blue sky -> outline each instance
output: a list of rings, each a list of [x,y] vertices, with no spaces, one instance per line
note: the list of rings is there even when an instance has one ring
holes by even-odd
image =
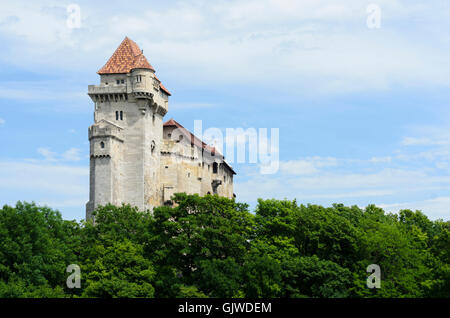
[[[297,198],[298,202],[329,205],[335,202],[364,207],[372,202],[394,213],[403,208],[420,209],[432,219],[450,219],[450,38],[448,34],[450,7],[446,1],[372,1],[350,0],[343,2],[319,0],[292,1],[288,0],[220,1],[164,1],[4,1],[0,15],[0,68],[2,75],[0,92],[0,204],[13,204],[18,200],[33,201],[59,209],[66,219],[82,219],[88,196],[88,150],[87,129],[93,120],[93,105],[87,94],[87,85],[99,82],[97,71],[106,61],[126,35],[137,42],[167,88],[172,92],[166,119],[174,118],[192,131],[194,120],[202,119],[204,128],[280,128],[279,146],[280,168],[276,174],[262,175],[255,164],[236,164],[235,191],[239,200],[254,206],[257,198]],[[77,3],[81,10],[81,28],[67,28],[67,5]],[[367,6],[374,2],[381,10],[381,28],[367,28]]]

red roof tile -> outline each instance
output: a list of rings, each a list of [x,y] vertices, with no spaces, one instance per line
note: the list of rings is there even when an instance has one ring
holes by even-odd
[[[164,91],[167,95],[171,96],[171,94],[165,87],[157,77],[155,73],[155,77],[160,83],[160,89]]]
[[[132,70],[138,68],[149,69],[154,72],[155,70],[147,60],[142,51],[136,43],[127,37],[125,38],[107,62],[97,73],[100,75],[107,74],[124,74],[128,73]],[[170,92],[160,82],[160,89],[170,96]]]
[[[154,71],[153,67],[149,63],[146,59],[138,45],[133,41],[127,37],[125,38],[107,62],[97,73],[101,75],[102,74],[114,74],[129,73],[132,69],[137,68],[144,68],[149,69]]]
[[[216,151],[215,147],[212,147],[208,145],[202,141],[176,121],[172,118],[163,124],[164,127],[168,127],[173,126],[179,128],[182,133],[189,139],[190,139],[191,143],[199,147],[212,154],[216,154],[223,158],[224,159],[223,155]],[[234,175],[235,174],[236,174],[232,167],[224,160],[223,162],[227,165]]]

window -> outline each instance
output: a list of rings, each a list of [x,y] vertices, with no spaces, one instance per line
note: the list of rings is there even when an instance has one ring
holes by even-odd
[[[120,112],[116,111],[116,120],[119,120],[119,113]]]
[[[124,79],[121,79],[121,84],[124,84]]]
[[[172,136],[170,132],[168,135],[168,138],[172,138],[170,137]]]
[[[138,83],[142,82],[142,75],[137,75],[136,78],[136,82]]]
[[[152,140],[151,145],[151,153],[153,153],[155,149],[156,145],[154,140]]]
[[[101,142],[100,145],[103,150],[105,147],[105,146],[104,142]]]
[[[123,120],[123,111],[120,111],[120,120]]]
[[[215,161],[213,164],[213,173],[217,173],[218,171],[218,165]]]
[[[120,84],[120,80],[118,78],[116,81],[117,86],[118,85]]]

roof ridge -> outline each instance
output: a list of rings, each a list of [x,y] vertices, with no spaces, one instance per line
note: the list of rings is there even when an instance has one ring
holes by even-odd
[[[171,118],[162,125],[166,127],[171,126],[175,126],[180,129],[184,132],[188,133],[191,140],[191,144],[195,144],[195,140],[201,144],[202,149],[204,149],[210,153],[214,153],[219,155],[221,156],[224,163],[230,168],[233,173],[235,173],[231,165],[227,162],[226,161],[224,156],[220,152],[216,150],[216,148],[209,145],[204,142],[179,123],[178,123],[175,119]]]

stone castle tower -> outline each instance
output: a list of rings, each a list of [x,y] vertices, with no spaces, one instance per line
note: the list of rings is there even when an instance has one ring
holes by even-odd
[[[100,76],[100,85],[89,85],[88,94],[95,104],[94,124],[89,127],[90,155],[90,197],[86,207],[86,219],[91,218],[93,212],[96,207],[110,203],[115,205],[130,204],[142,210],[152,210],[153,207],[171,203],[170,197],[176,192],[197,193],[201,195],[214,194],[233,197],[233,169],[226,162],[223,156],[197,138],[173,119],[164,124],[163,119],[168,110],[168,99],[171,94],[158,79],[154,70],[136,43],[126,37],[105,65],[97,72]]]

